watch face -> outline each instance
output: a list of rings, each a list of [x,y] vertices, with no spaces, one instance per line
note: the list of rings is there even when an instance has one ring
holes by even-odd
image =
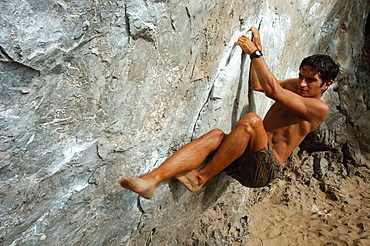
[[[260,50],[256,50],[255,52],[250,55],[251,60],[252,59],[254,58],[258,58],[264,55],[262,53]]]

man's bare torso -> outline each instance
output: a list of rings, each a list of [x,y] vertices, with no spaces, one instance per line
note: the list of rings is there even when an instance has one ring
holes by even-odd
[[[304,138],[311,130],[311,124],[307,121],[289,112],[280,104],[276,102],[270,109],[267,113],[263,121],[264,125],[266,131],[272,147],[274,155],[282,165],[284,161],[288,156],[299,144]]]
[[[301,142],[307,134],[317,128],[321,121],[313,123],[306,120],[288,111],[288,109],[278,102],[275,102],[269,110],[266,115],[263,121],[264,125],[266,131],[271,144],[274,155],[282,165],[284,161],[290,154]],[[297,90],[295,86],[294,87],[296,79],[291,79],[284,85],[282,84],[285,89],[289,90],[297,94]],[[314,100],[315,103],[325,103],[318,99],[307,99],[310,100]]]

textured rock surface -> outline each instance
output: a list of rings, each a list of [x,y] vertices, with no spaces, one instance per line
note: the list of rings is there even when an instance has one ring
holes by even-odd
[[[249,61],[234,44],[238,36],[251,26],[260,24],[265,57],[273,73],[279,78],[295,76],[300,60],[311,53],[326,53],[333,56],[343,67],[336,87],[326,93],[325,99],[333,109],[325,124],[305,141],[290,160],[290,167],[298,173],[306,166],[312,171],[301,175],[305,183],[314,177],[324,183],[328,177],[340,178],[368,173],[369,165],[369,80],[363,47],[364,43],[365,23],[370,7],[367,1],[341,1],[337,0],[288,2],[274,1],[181,1],[137,0],[115,1],[45,1],[2,1],[0,8],[1,41],[0,66],[1,95],[0,114],[1,121],[0,238],[3,245],[203,245],[242,245],[246,243],[251,212],[249,208],[268,192],[268,188],[258,190],[245,188],[221,174],[216,177],[200,192],[191,195],[177,181],[169,180],[160,186],[154,199],[148,201],[118,187],[119,176],[140,174],[151,170],[184,144],[213,128],[219,128],[227,132],[242,114],[248,111],[254,111],[263,116],[270,103],[263,95],[248,91],[248,79]]]

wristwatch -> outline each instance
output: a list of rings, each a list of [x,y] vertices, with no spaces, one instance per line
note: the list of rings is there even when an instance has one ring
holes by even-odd
[[[262,57],[260,56],[263,56],[262,52],[263,51],[257,50],[250,55],[250,59]]]

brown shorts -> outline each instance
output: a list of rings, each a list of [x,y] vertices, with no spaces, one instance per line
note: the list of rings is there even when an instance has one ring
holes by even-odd
[[[230,164],[230,165],[223,170],[228,175],[234,178],[239,181],[242,185],[253,188],[257,188],[265,186],[274,179],[277,178],[279,173],[281,169],[281,166],[274,156],[270,148],[270,144],[268,143],[269,149],[263,148],[263,149],[248,155],[243,155]]]

